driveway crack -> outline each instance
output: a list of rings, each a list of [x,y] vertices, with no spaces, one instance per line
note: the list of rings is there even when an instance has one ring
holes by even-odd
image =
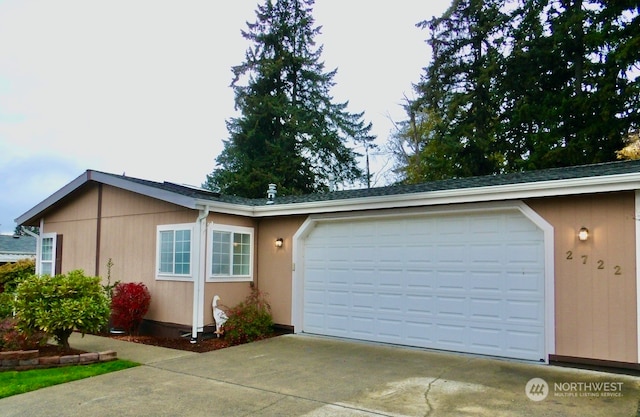
[[[429,417],[435,410],[434,406],[431,401],[430,392],[434,384],[440,380],[450,371],[455,368],[458,368],[466,365],[474,359],[470,358],[461,364],[454,367],[450,367],[443,369],[441,373],[437,375],[434,379],[429,382],[425,391],[424,396],[425,401],[427,408],[427,410],[423,417]]]

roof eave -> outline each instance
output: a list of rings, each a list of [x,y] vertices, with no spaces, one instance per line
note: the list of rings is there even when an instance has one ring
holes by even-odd
[[[593,193],[635,190],[640,188],[640,174],[636,173],[605,176],[534,182],[518,184],[510,184],[459,189],[432,191],[337,200],[328,200],[291,204],[260,206],[253,208],[253,217],[265,217],[302,214],[317,214],[327,212],[342,212],[346,211],[384,209],[403,207],[425,206],[506,200],[511,200]]]

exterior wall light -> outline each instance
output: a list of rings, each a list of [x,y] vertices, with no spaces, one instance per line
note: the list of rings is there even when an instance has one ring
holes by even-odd
[[[589,236],[589,231],[586,227],[582,227],[579,231],[578,233],[578,237],[580,241],[584,241],[588,240]]]
[[[277,248],[281,248],[283,245],[283,238],[277,238],[275,241],[275,245]]]

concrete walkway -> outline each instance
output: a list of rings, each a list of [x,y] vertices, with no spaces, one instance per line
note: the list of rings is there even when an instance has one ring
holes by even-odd
[[[116,349],[119,357],[146,364],[139,367],[44,389],[0,400],[0,416],[118,416],[393,416],[639,416],[640,378],[628,376],[485,358],[300,335],[287,335],[251,344],[200,354],[136,344],[91,336],[72,338],[71,346],[87,350]]]

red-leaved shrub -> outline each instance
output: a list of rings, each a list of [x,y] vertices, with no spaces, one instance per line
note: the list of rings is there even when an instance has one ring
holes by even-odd
[[[150,306],[151,296],[145,284],[129,282],[131,283],[120,283],[114,288],[111,304],[112,323],[114,327],[121,328],[130,334],[137,330],[144,316],[147,312]]]
[[[272,335],[273,331],[273,321],[271,307],[266,298],[266,294],[260,291],[256,288],[253,288],[250,295],[245,300],[228,311],[228,319],[224,326],[224,338],[232,345],[237,345],[263,339]]]
[[[44,332],[39,331],[29,334],[20,331],[17,326],[17,320],[14,318],[6,318],[0,320],[0,351],[5,350],[23,350],[38,349],[38,347],[46,345],[48,337]]]

